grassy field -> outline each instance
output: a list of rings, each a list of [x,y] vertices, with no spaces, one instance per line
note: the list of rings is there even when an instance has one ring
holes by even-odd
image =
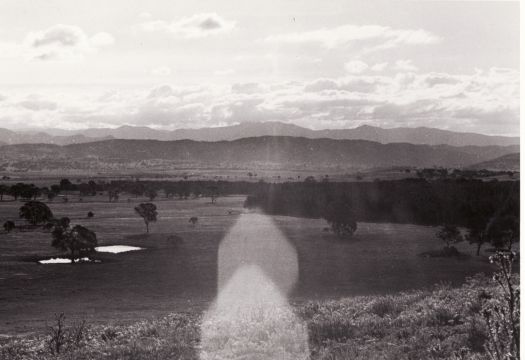
[[[74,224],[84,225],[96,232],[100,245],[132,245],[144,247],[145,250],[119,254],[97,254],[93,257],[102,262],[71,265],[41,265],[36,261],[59,254],[50,246],[52,236],[46,231],[15,231],[9,234],[0,233],[0,334],[6,335],[26,333],[41,329],[52,320],[55,313],[64,312],[71,318],[86,318],[90,324],[125,324],[178,312],[197,314],[208,307],[217,294],[217,256],[220,242],[244,211],[242,207],[244,196],[219,197],[217,204],[211,204],[209,199],[177,200],[158,199],[159,221],[151,226],[151,233],[146,236],[144,222],[132,211],[135,205],[146,200],[121,196],[119,203],[108,203],[106,197],[85,198],[83,202],[53,202],[48,204],[57,217],[69,216]],[[443,247],[435,237],[436,228],[410,225],[360,223],[352,241],[341,241],[332,234],[323,231],[325,221],[281,216],[275,216],[271,218],[297,252],[299,278],[288,299],[297,306],[312,300],[323,301],[361,295],[385,295],[407,290],[428,288],[437,283],[446,282],[455,286],[463,283],[466,277],[481,272],[489,272],[493,270],[485,257],[474,257],[474,247],[462,243],[458,249],[472,256],[462,260],[451,258],[427,258],[419,256],[422,252]],[[15,219],[22,202],[5,201],[0,204],[0,220]],[[192,216],[199,216],[199,223],[193,228],[187,221]],[[86,215],[89,210],[95,213],[94,219],[87,219]]]
[[[66,335],[61,340],[62,348],[57,355],[51,333],[30,335],[18,338],[0,340],[0,358],[8,360],[50,359],[59,360],[108,359],[144,360],[155,359],[208,360],[274,359],[299,360],[368,360],[372,359],[397,360],[441,359],[466,360],[491,360],[487,351],[490,347],[488,328],[483,315],[488,304],[486,299],[499,302],[504,293],[487,278],[475,277],[459,288],[439,286],[427,291],[421,290],[382,296],[363,296],[331,301],[309,302],[294,308],[293,312],[302,325],[296,326],[294,330],[303,329],[307,334],[307,341],[301,348],[297,347],[296,331],[282,331],[283,316],[250,319],[228,324],[227,337],[218,333],[214,338],[216,346],[209,347],[203,335],[203,318],[196,314],[173,314],[153,320],[148,320],[126,325],[109,324],[80,327],[68,318],[65,322]],[[506,345],[510,339],[503,336],[498,344]],[[277,308],[272,313],[281,314]],[[221,324],[215,324],[219,329]]]

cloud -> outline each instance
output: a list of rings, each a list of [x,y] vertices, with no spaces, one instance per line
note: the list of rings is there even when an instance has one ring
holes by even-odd
[[[236,72],[232,69],[222,69],[224,70],[220,70],[214,71],[214,75],[217,76],[227,76],[235,73]]]
[[[170,67],[166,66],[160,66],[162,67],[157,67],[152,69],[151,71],[152,75],[157,76],[167,76],[171,75],[172,71]]]
[[[101,48],[109,46],[113,44],[115,40],[111,34],[104,32],[97,33],[92,36],[88,36],[80,27],[69,25],[58,24],[44,30],[34,31],[27,34],[24,40],[20,42],[6,42],[0,43],[0,57],[23,58],[27,60],[48,60],[65,61],[82,59],[87,54],[95,53]]]
[[[22,101],[18,103],[19,106],[26,109],[34,111],[51,110],[49,111],[55,110],[58,108],[57,103],[51,101],[41,100],[37,97],[35,96],[31,96],[26,100]]]
[[[333,28],[326,28],[310,31],[273,35],[266,38],[266,41],[282,43],[313,43],[318,44],[328,49],[360,43],[367,43],[368,47],[367,51],[371,51],[396,47],[402,45],[422,45],[433,44],[439,42],[441,38],[427,31],[420,29],[413,30],[407,29],[394,29],[390,27],[375,25],[345,25]]]
[[[519,71],[511,69],[492,68],[465,74],[402,72],[380,74],[371,70],[366,72],[331,78],[321,78],[306,82],[255,82],[224,85],[178,86],[168,84],[148,89],[107,89],[87,94],[70,94],[67,90],[55,93],[48,91],[45,97],[29,96],[13,91],[0,105],[2,126],[15,123],[20,127],[26,124],[37,124],[41,126],[74,128],[83,126],[98,127],[102,126],[141,125],[170,129],[185,127],[215,126],[252,121],[283,121],[313,128],[349,128],[364,124],[383,126],[431,126],[459,131],[471,131],[492,134],[517,134],[519,130]],[[49,116],[49,111],[53,111],[53,116]]]
[[[396,70],[406,71],[410,71],[413,72],[418,70],[418,68],[413,64],[411,60],[398,60],[397,62],[396,60],[395,66]]]
[[[215,13],[203,13],[199,14],[196,14],[190,17],[186,17],[176,21],[170,22],[159,20],[151,21],[142,23],[140,26],[144,31],[151,32],[165,32],[177,37],[186,38],[199,38],[227,33],[231,32],[235,27],[235,22],[226,20]]]
[[[369,68],[368,64],[362,61],[358,60],[353,60],[346,63],[345,64],[345,70],[349,73],[354,74],[358,74],[363,72]]]
[[[370,67],[371,70],[376,72],[380,72],[386,69],[388,65],[388,62],[383,62],[381,63],[377,63]]]

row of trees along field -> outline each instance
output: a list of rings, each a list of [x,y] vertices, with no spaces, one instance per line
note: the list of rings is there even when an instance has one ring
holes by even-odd
[[[261,182],[195,181],[92,181],[74,184],[66,178],[51,187],[39,188],[31,184],[0,185],[0,196],[8,194],[15,199],[34,199],[45,196],[51,201],[56,195],[77,193],[79,197],[106,194],[108,201],[118,201],[123,193],[133,197],[146,196],[151,201],[158,197],[186,199],[207,196],[213,204],[219,196],[235,194],[247,194],[245,206],[249,208],[261,208],[265,213],[313,218],[325,218],[337,234],[352,234],[358,222],[384,222],[442,226],[463,227],[469,230],[469,240],[478,245],[478,253],[484,243],[490,243],[499,248],[519,239],[519,181],[486,182],[478,180],[444,180],[428,181],[424,179],[412,179],[389,181],[359,182],[317,182],[307,178],[302,182],[272,183]]]

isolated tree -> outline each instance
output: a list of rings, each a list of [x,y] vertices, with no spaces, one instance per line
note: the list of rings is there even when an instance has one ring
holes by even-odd
[[[60,188],[63,190],[70,190],[73,185],[72,183],[69,179],[65,178],[60,180]]]
[[[496,249],[511,251],[512,244],[519,241],[520,230],[519,217],[512,215],[504,215],[498,217],[493,220],[487,230],[487,239]]]
[[[158,213],[157,214],[157,209],[155,205],[151,203],[141,203],[141,204],[135,207],[134,209],[137,214],[142,217],[145,223],[146,227],[147,233],[149,233],[149,226],[150,222],[156,222]]]
[[[150,189],[146,190],[145,195],[150,199],[148,200],[152,201],[156,198],[158,194],[156,190],[154,189]]]
[[[198,217],[191,217],[189,220],[189,222],[193,225],[191,226],[195,226],[196,225],[198,221]]]
[[[3,201],[3,196],[9,192],[9,187],[6,185],[0,184],[0,201]]]
[[[15,223],[13,221],[9,220],[3,224],[3,226],[4,230],[8,233],[12,231],[15,227]]]
[[[207,190],[208,190],[208,197],[210,197],[212,205],[213,204],[214,204],[219,196],[219,190],[217,186],[209,186]]]
[[[352,236],[357,229],[357,224],[349,199],[344,196],[343,198],[330,202],[324,210],[322,216],[329,224],[334,232],[340,237]]]
[[[436,236],[445,243],[445,247],[448,249],[450,248],[452,244],[455,244],[460,242],[464,240],[462,235],[457,226],[448,224],[443,226],[442,226],[440,230],[437,232]]]
[[[112,202],[113,199],[116,203],[117,202],[119,198],[119,191],[115,189],[110,189],[109,191],[108,189],[108,194],[109,202]]]
[[[51,211],[47,205],[41,202],[37,201],[29,201],[24,204],[19,210],[19,214],[20,218],[26,219],[30,224],[35,225],[52,220],[53,219],[53,215]]]
[[[75,225],[74,227],[57,224],[52,233],[52,246],[63,251],[67,251],[70,253],[71,263],[74,264],[76,260],[84,255],[94,251],[98,243],[96,235],[94,232],[80,225]]]
[[[94,217],[94,213],[91,211],[90,210],[87,214],[88,219],[89,218],[93,218]]]

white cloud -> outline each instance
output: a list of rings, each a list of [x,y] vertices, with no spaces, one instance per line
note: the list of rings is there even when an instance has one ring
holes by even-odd
[[[406,29],[394,29],[390,27],[375,25],[345,25],[333,28],[326,28],[310,31],[273,35],[266,38],[266,41],[272,42],[291,43],[316,43],[326,48],[333,48],[361,42],[366,42],[369,51],[396,47],[402,45],[420,45],[433,44],[441,41],[440,37],[421,29],[412,30]]]
[[[370,67],[371,70],[376,72],[380,72],[386,69],[388,65],[388,62],[383,62],[381,63],[377,63]]]
[[[142,19],[150,19],[152,16],[152,14],[148,12],[142,12],[138,14],[138,17]]]
[[[222,69],[224,70],[220,70],[214,71],[214,75],[217,76],[226,76],[234,74],[236,72],[232,69]]]
[[[169,33],[176,37],[189,38],[198,38],[221,34],[231,32],[235,27],[235,22],[226,20],[215,13],[202,13],[200,14],[196,14],[190,17],[186,17],[176,21],[170,22],[162,20],[149,21],[141,24],[141,28],[145,31],[152,32],[160,31]]]
[[[0,57],[24,58],[28,60],[53,60],[64,61],[81,59],[88,54],[97,52],[100,48],[109,46],[113,44],[115,40],[111,34],[104,32],[97,33],[92,36],[88,36],[80,27],[69,25],[58,24],[44,30],[34,31],[27,34],[24,40],[18,43],[16,42],[0,43]]]
[[[88,94],[71,94],[66,90],[59,92],[47,91],[45,97],[28,96],[15,90],[0,104],[1,126],[35,124],[44,127],[116,126],[124,124],[152,126],[169,129],[184,127],[215,126],[250,121],[263,121],[276,120],[290,122],[314,128],[353,127],[363,124],[385,126],[432,126],[462,131],[472,131],[493,134],[514,134],[519,130],[519,72],[511,69],[492,68],[468,74],[420,73],[416,72],[379,74],[375,72],[352,74],[338,78],[321,78],[308,82],[288,82],[272,83],[256,82],[227,85],[180,86],[164,85],[150,89],[132,90],[121,89],[117,90],[106,89]]]
[[[398,70],[405,71],[409,71],[413,72],[418,70],[417,66],[414,65],[411,60],[397,60],[395,64],[395,68]]]
[[[170,67],[166,66],[162,66],[154,68],[151,71],[152,75],[159,76],[167,76],[171,75],[172,71]]]
[[[365,62],[358,60],[353,60],[346,63],[345,64],[345,70],[349,73],[354,74],[358,74],[363,72],[367,70],[369,67]]]

